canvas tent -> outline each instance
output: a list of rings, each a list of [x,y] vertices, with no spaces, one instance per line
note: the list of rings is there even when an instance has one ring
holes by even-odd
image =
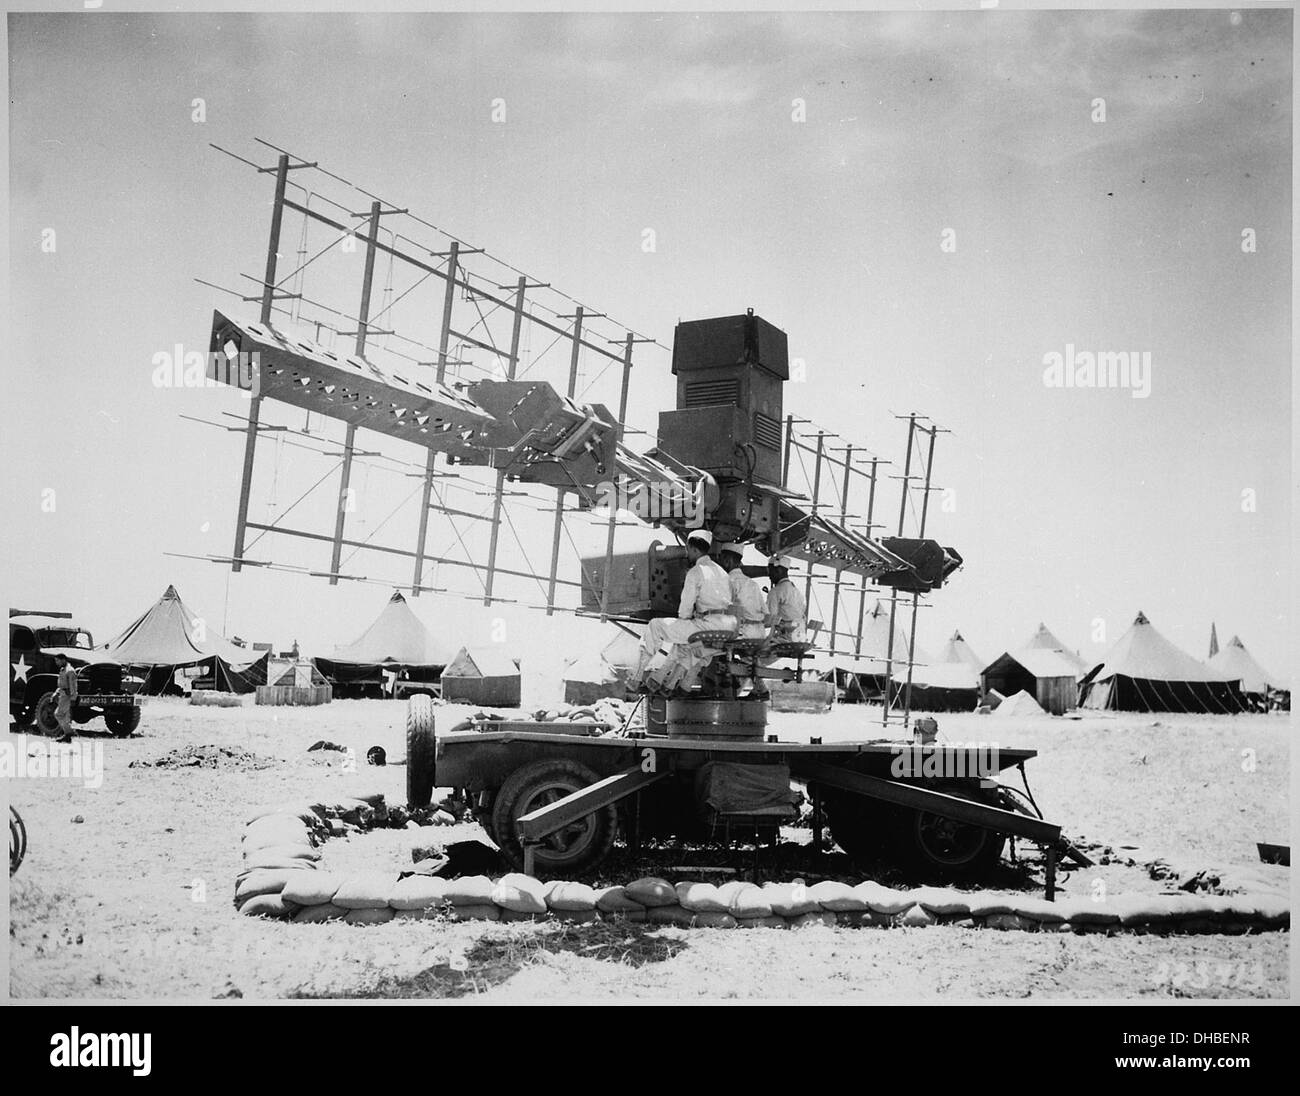
[[[938,656],[937,663],[942,664],[950,664],[959,663],[967,665],[978,674],[987,663],[976,654],[958,631],[954,631],[952,636]]]
[[[859,644],[855,643],[854,652],[834,652],[829,657],[829,669],[822,674],[823,680],[833,681],[842,702],[878,701],[883,698],[889,658],[890,613],[888,604],[878,599],[871,610],[863,615]],[[906,680],[909,647],[902,614],[895,615],[892,676],[895,681]],[[925,656],[918,654],[918,661],[926,661]]]
[[[1203,664],[1177,647],[1157,631],[1140,611],[1133,624],[1108,652],[1103,663],[1091,670],[1080,683],[1082,708],[1153,712],[1232,713],[1243,711],[1246,706],[1239,679]]]
[[[1022,690],[1004,699],[994,710],[995,715],[1003,717],[1021,717],[1041,715],[1046,714],[1033,695],[1027,691]]]
[[[107,656],[144,677],[140,692],[148,696],[181,691],[175,683],[175,671],[187,667],[200,667],[205,671],[200,683],[218,691],[248,693],[266,682],[267,654],[238,646],[211,629],[184,604],[174,586],[169,585],[157,602],[102,648]]]
[[[1225,647],[1207,662],[1209,667],[1230,677],[1240,680],[1243,693],[1257,697],[1266,696],[1270,689],[1281,690],[1285,688],[1277,678],[1267,672],[1250,654],[1238,636],[1234,635]]]
[[[442,669],[451,659],[451,652],[417,617],[400,592],[395,591],[380,613],[360,637],[350,644],[338,647],[331,656],[314,658],[315,666],[333,687],[336,696],[384,696],[395,673],[413,681],[437,682]]]
[[[1077,706],[1077,682],[1074,664],[1066,659],[1060,651],[1038,648],[1029,648],[1014,653],[1005,651],[981,672],[981,682],[985,693],[994,690],[1009,698],[1022,691],[1032,698],[1040,710],[1059,715]]]
[[[518,662],[510,658],[498,648],[491,647],[471,649],[463,647],[441,673],[443,699],[454,702],[505,707],[518,707],[521,701],[521,676]]]
[[[1091,667],[1087,661],[1077,653],[1067,647],[1047,628],[1045,624],[1040,622],[1038,629],[1026,644],[1025,649],[1039,649],[1057,652],[1073,666],[1076,680],[1084,677]]]
[[[979,672],[965,662],[947,662],[914,666],[911,690],[911,709],[915,711],[944,712],[975,710],[980,694]],[[891,688],[894,707],[903,707],[906,684],[906,672],[904,668],[901,680],[895,680]]]
[[[628,688],[628,676],[636,664],[639,650],[639,637],[619,627],[615,635],[602,649],[573,658],[566,663],[564,675],[564,699],[567,704],[588,704],[605,697],[628,699],[631,695]]]

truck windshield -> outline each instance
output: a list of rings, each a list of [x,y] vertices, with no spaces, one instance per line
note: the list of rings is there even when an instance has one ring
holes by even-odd
[[[78,648],[86,650],[92,649],[92,639],[90,634],[86,631],[71,629],[50,629],[42,630],[42,647],[55,647]]]

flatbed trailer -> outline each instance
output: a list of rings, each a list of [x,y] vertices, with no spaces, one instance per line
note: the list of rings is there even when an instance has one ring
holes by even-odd
[[[803,783],[813,801],[815,827],[824,815],[837,844],[855,860],[885,859],[916,878],[977,881],[995,869],[1008,835],[1038,843],[1046,852],[1050,895],[1058,855],[1090,863],[1062,837],[1060,826],[1043,820],[1030,798],[1001,784],[998,775],[1035,757],[1037,751],[978,745],[915,744],[889,740],[831,743],[738,740],[611,732],[598,725],[511,722],[436,736],[430,698],[414,696],[407,707],[408,799],[413,807],[428,804],[434,786],[454,788],[472,804],[477,817],[511,863],[532,874],[555,877],[588,874],[602,861],[620,831],[633,848],[647,835],[715,839],[774,839],[780,825],[791,820],[779,812],[719,814],[703,802],[702,781],[714,765],[730,765],[757,777]]]

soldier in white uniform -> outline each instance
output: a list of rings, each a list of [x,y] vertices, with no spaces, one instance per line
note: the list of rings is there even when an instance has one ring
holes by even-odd
[[[768,570],[772,584],[767,601],[765,623],[771,630],[773,641],[785,641],[806,642],[807,613],[805,599],[789,577],[789,569],[793,565],[789,556],[774,556],[769,559]]]
[[[720,544],[717,551],[718,561],[729,574],[733,601],[732,612],[737,617],[741,638],[763,638],[768,633],[764,624],[765,608],[763,591],[756,581],[744,574],[741,568],[744,544]]]
[[[655,689],[689,688],[700,670],[712,654],[708,649],[693,651],[689,641],[691,635],[701,630],[735,630],[738,621],[731,611],[733,597],[729,576],[708,554],[713,536],[706,530],[691,531],[687,543],[688,557],[693,563],[684,580],[677,618],[655,618],[648,623],[643,637],[637,666],[630,680],[634,687],[640,683]]]

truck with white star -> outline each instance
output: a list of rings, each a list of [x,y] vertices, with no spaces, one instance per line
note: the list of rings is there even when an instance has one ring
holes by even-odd
[[[77,672],[78,694],[71,709],[73,722],[81,725],[101,716],[111,734],[124,738],[135,731],[141,720],[140,697],[123,689],[123,667],[94,648],[92,634],[75,624],[71,612],[40,612],[10,609],[10,715],[18,730],[34,727],[45,735],[56,736],[61,733],[55,714],[58,667],[55,656],[64,655]]]

